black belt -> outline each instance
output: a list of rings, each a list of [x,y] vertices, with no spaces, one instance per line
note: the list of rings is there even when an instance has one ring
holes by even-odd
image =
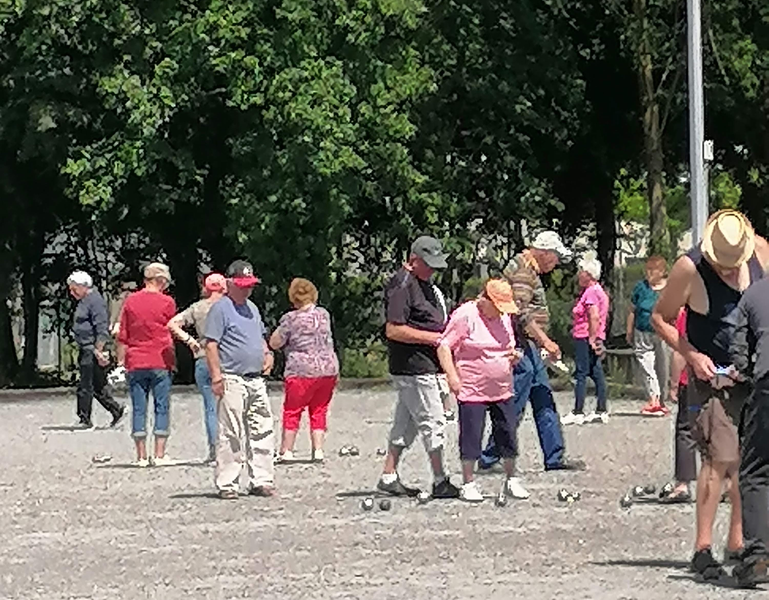
[[[244,379],[250,380],[253,379],[260,378],[262,377],[261,373],[247,373],[240,376]]]

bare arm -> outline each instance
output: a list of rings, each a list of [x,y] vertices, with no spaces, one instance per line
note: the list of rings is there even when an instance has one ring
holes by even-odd
[[[437,355],[441,366],[445,374],[451,390],[455,395],[459,392],[460,380],[453,357],[453,354],[450,348],[444,344],[440,344],[437,349]]]
[[[433,332],[421,330],[405,325],[399,325],[387,322],[385,329],[385,334],[388,340],[409,344],[435,345],[442,334],[437,332]]]
[[[626,338],[629,344],[633,339],[633,334],[635,326],[635,312],[633,308],[631,308],[628,313],[627,321],[626,326]]]
[[[693,262],[685,256],[678,259],[671,269],[668,283],[662,291],[654,307],[651,318],[652,326],[660,337],[674,350],[680,353],[685,358],[687,354],[695,350],[684,338],[680,337],[675,326],[675,322],[681,309],[687,304],[691,291],[692,281],[696,274],[696,269]]]
[[[285,343],[279,329],[276,329],[271,335],[269,339],[269,347],[274,350],[278,350],[283,347]]]
[[[769,242],[764,238],[756,235],[755,248],[755,252],[758,259],[765,271],[769,271]]]
[[[686,362],[682,355],[678,351],[673,351],[671,357],[671,365],[669,389],[673,395],[677,395],[677,389],[683,372],[686,367]]]
[[[597,339],[597,335],[599,326],[600,318],[598,307],[594,305],[590,305],[588,308],[589,342],[591,346],[595,346]]]

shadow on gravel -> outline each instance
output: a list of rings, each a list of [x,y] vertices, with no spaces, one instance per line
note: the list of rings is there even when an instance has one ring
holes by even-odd
[[[745,588],[741,588],[733,578],[729,577],[716,580],[711,580],[705,581],[693,575],[683,576],[685,575],[670,575],[667,579],[682,581],[688,581],[701,585],[717,587],[729,589],[747,589]],[[751,588],[751,591],[761,591],[766,592],[767,590],[761,587]]]
[[[169,464],[141,467],[140,467],[132,463],[125,463],[103,464],[96,465],[96,468],[103,469],[131,469],[153,471],[151,470],[179,467],[203,467],[207,466],[207,463],[202,461],[180,461]]]
[[[648,420],[652,421],[655,420],[665,419],[665,417],[657,416],[652,416],[644,415],[639,412],[616,411],[618,412],[611,412],[611,417],[624,418],[634,418]]]
[[[319,464],[311,459],[292,459],[292,460],[281,462],[276,463],[276,467],[281,467],[297,465],[310,465]]]
[[[191,493],[180,493],[169,496],[170,499],[219,499],[219,495],[215,492],[193,492]]]
[[[71,432],[86,433],[96,431],[106,431],[114,429],[107,426],[101,426],[90,429],[84,429],[83,427],[75,425],[52,425],[48,426],[42,426],[40,431],[59,432]]]
[[[616,566],[637,567],[664,568],[682,570],[687,570],[689,567],[689,561],[682,561],[663,559],[625,559],[623,560],[593,561],[591,564],[599,566]]]

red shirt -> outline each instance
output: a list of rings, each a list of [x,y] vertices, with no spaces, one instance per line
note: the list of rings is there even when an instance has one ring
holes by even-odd
[[[149,369],[173,370],[175,365],[174,344],[167,324],[176,313],[176,305],[172,298],[162,293],[154,292],[145,289],[129,295],[125,301],[121,316],[118,341],[126,346],[125,368],[129,371]]]
[[[685,308],[680,311],[676,321],[676,327],[680,337],[686,337],[686,310]],[[688,367],[685,367],[682,371],[679,380],[679,385],[687,386],[688,380]]]

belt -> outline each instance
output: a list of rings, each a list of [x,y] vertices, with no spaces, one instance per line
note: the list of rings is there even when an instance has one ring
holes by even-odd
[[[223,374],[243,378],[241,379],[250,380],[256,379],[262,377],[262,373],[248,373],[244,374],[224,372]]]

